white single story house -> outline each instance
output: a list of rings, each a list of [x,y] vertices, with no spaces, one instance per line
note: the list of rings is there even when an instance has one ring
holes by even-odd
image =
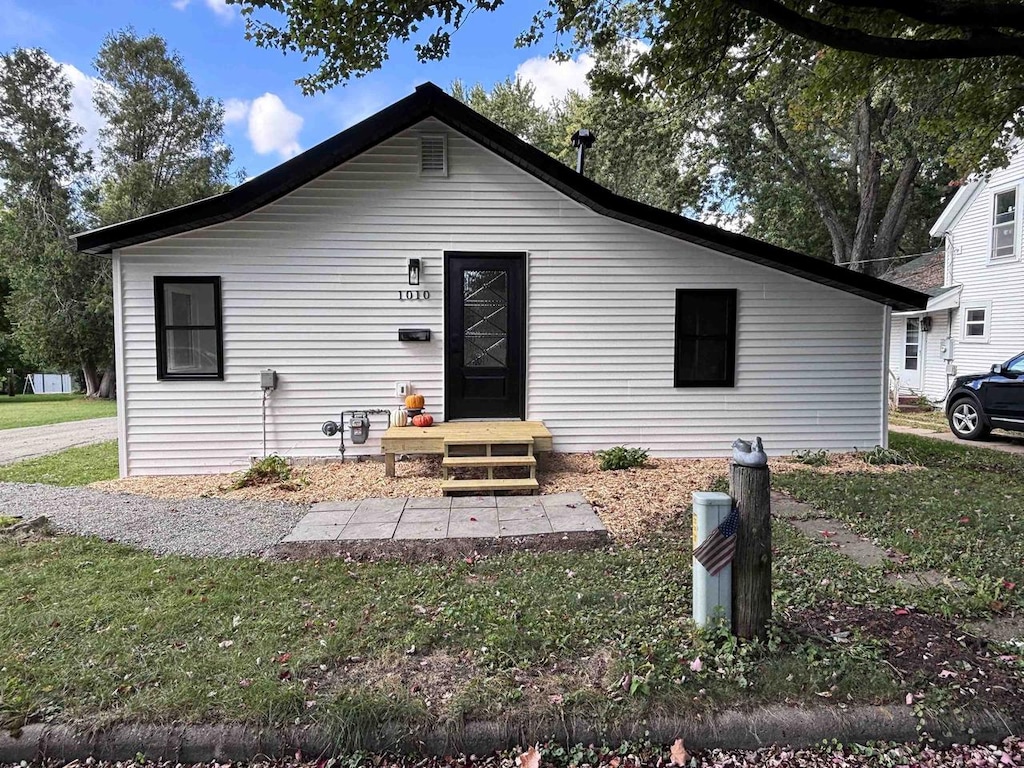
[[[1024,204],[1024,151],[1014,151],[1007,166],[961,185],[929,232],[944,242],[941,251],[886,274],[886,278],[929,294],[927,306],[918,310],[893,312],[890,367],[902,393],[922,395],[934,401],[943,400],[957,375],[981,373],[1024,352]]]
[[[408,384],[438,421],[481,419],[543,421],[558,452],[587,452],[620,444],[647,447],[655,457],[727,456],[734,437],[761,435],[771,455],[809,448],[847,450],[887,443],[886,386],[890,313],[924,308],[925,294],[617,196],[502,129],[428,83],[392,106],[254,179],[216,197],[76,236],[78,249],[113,261],[121,474],[130,475],[219,472],[243,468],[265,450],[296,458],[337,457],[338,443],[321,433],[321,423],[349,410],[397,407],[400,389]],[[378,454],[387,417],[371,416],[370,438],[348,454]],[[262,370],[276,371],[276,384],[263,405]]]

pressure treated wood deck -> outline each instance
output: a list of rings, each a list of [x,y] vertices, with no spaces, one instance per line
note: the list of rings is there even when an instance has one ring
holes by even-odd
[[[532,453],[550,452],[552,448],[552,435],[542,421],[459,421],[453,422],[437,423],[430,427],[390,427],[381,438],[381,448],[385,455],[387,476],[394,476],[394,458],[396,454],[429,454],[444,455],[446,442],[450,445],[480,446],[505,444],[510,445],[532,443]]]

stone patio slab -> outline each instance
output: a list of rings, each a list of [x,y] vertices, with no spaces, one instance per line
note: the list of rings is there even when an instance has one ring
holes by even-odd
[[[427,523],[447,525],[450,513],[449,509],[411,509],[407,508],[402,514],[400,520],[400,524],[413,523],[418,524]]]
[[[397,540],[410,539],[443,539],[447,537],[448,533],[448,523],[447,518],[442,522],[407,522],[403,521],[399,523],[394,533],[393,538]]]
[[[339,501],[334,501],[320,502],[316,503],[311,506],[311,512],[347,512],[355,511],[358,506],[361,502],[360,500],[341,500]]]
[[[828,518],[817,518],[813,519],[789,519],[790,523],[807,537],[812,540],[837,549],[862,567],[872,567],[893,562],[884,550],[870,541],[851,532],[844,522]]]
[[[586,499],[580,494],[576,492],[566,492],[555,494],[548,494],[535,497],[546,507],[556,507],[574,504],[587,504]]]
[[[375,509],[371,508],[366,510],[360,509],[355,512],[349,520],[349,524],[361,524],[386,523],[397,524],[404,513],[401,509],[385,509],[387,508]]]
[[[497,505],[496,500],[494,496],[457,496],[451,497],[452,505],[452,509],[471,508],[488,508],[495,509]]]
[[[514,507],[522,505],[535,504],[540,504],[542,497],[534,495],[512,495],[508,496],[498,496],[494,497],[498,509]]]
[[[560,533],[565,533],[579,531],[603,531],[607,529],[596,515],[592,513],[588,515],[585,514],[574,517],[568,516],[552,516],[549,519],[553,532]]]
[[[422,498],[409,498],[405,506],[406,511],[410,510],[429,509],[442,509],[446,510],[450,509],[452,505],[452,501],[451,497],[426,497]]]
[[[343,526],[331,525],[304,525],[301,521],[292,531],[291,533],[282,540],[282,543],[324,541],[329,541],[337,539],[339,533],[343,530]]]
[[[448,538],[456,538],[497,537],[500,531],[496,509],[453,509],[449,520],[448,531]]]
[[[322,511],[315,508],[301,519],[299,525],[318,526],[343,526],[347,524],[354,513],[353,510]]]
[[[338,541],[357,540],[390,539],[394,534],[397,526],[397,522],[355,523],[351,523],[342,528],[340,533],[337,537]]]
[[[499,536],[521,536],[552,533],[553,531],[551,522],[545,517],[537,519],[516,519],[502,520],[499,525]]]
[[[356,512],[400,512],[404,509],[407,499],[403,498],[371,498],[360,501]]]
[[[521,504],[517,506],[504,507],[498,506],[498,516],[500,521],[513,520],[547,519],[547,514],[543,506],[539,503]]]

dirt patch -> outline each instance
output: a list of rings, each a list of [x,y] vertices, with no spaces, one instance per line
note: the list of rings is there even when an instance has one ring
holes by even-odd
[[[965,632],[952,621],[903,609],[884,610],[834,604],[806,610],[790,617],[790,623],[800,632],[821,642],[827,642],[845,632],[860,632],[864,638],[878,641],[883,659],[897,675],[914,701],[931,696],[944,706],[969,707],[980,702],[1016,717],[1024,714],[1024,702],[1019,693],[1024,670],[1018,655],[1008,655],[993,647],[987,639]]]
[[[619,539],[634,540],[658,530],[689,524],[685,517],[693,491],[709,489],[728,475],[728,459],[652,459],[643,467],[619,471],[601,471],[592,454],[541,454],[537,467],[541,493],[580,492],[594,506],[610,534]],[[107,491],[145,495],[164,499],[218,498],[288,502],[298,504],[370,498],[440,497],[440,458],[418,457],[396,462],[396,478],[385,478],[383,463],[376,460],[296,466],[290,483],[233,489],[239,474],[139,477],[94,483],[92,487]],[[907,466],[870,466],[853,454],[831,454],[828,466],[808,467],[787,457],[770,461],[774,472],[801,470],[824,474],[901,472],[920,468]]]

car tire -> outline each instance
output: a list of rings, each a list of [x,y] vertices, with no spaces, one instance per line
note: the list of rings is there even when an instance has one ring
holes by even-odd
[[[986,436],[991,430],[978,403],[972,399],[964,397],[954,402],[948,413],[948,420],[951,430],[956,437],[965,440],[979,440]]]

